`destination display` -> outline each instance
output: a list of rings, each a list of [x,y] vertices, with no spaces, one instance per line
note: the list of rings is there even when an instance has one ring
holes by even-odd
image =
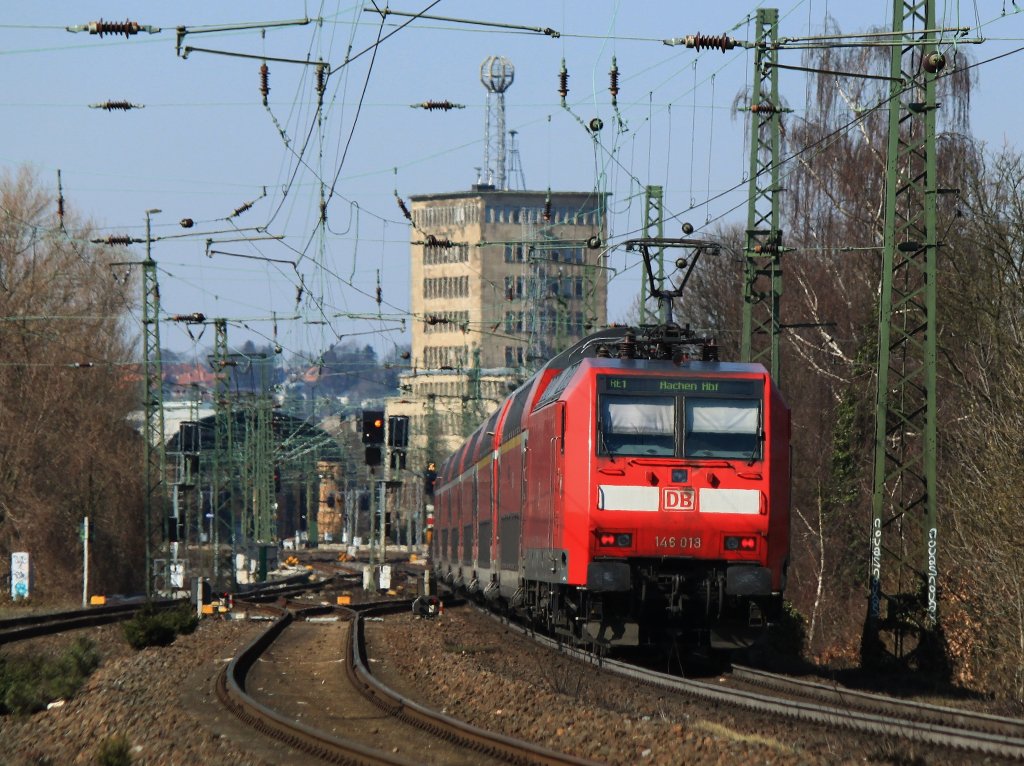
[[[655,378],[643,376],[604,376],[597,376],[598,392],[606,393],[654,394],[659,395],[684,394],[706,396],[759,397],[763,389],[763,382],[755,380],[719,379],[702,378],[696,379],[682,379],[678,377]]]

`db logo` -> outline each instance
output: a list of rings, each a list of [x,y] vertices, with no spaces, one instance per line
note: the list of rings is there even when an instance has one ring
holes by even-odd
[[[695,511],[695,501],[694,490],[689,488],[669,487],[662,488],[662,509],[666,511]]]

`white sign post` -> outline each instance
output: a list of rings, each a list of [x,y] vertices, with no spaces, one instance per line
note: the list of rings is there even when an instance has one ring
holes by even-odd
[[[85,609],[88,605],[88,583],[89,543],[90,530],[89,523],[89,518],[87,515],[83,520],[81,532],[83,544],[83,578],[82,601],[82,608]]]
[[[11,594],[13,600],[25,599],[29,598],[31,585],[30,578],[30,557],[28,552],[13,552],[11,555]]]

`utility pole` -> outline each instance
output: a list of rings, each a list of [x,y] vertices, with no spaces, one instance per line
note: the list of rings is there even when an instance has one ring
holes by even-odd
[[[863,665],[878,668],[897,663],[940,672],[948,657],[939,619],[939,550],[936,484],[936,262],[937,258],[935,121],[937,108],[935,82],[946,61],[937,48],[934,0],[893,0],[893,45],[891,57],[884,242],[878,349],[872,521],[870,534],[869,599],[861,650]]]
[[[662,239],[664,235],[663,200],[663,187],[659,185],[647,185],[644,191],[644,237]],[[639,304],[639,324],[643,325],[659,323],[664,324],[668,316],[668,307],[660,300],[657,314],[648,307],[647,303],[650,296],[647,274],[642,271]],[[664,247],[655,246],[651,248],[651,256],[657,263],[656,274],[659,286],[664,283]]]
[[[782,290],[780,210],[779,199],[780,124],[782,111],[778,91],[778,10],[770,8],[758,8],[756,18],[756,35],[754,62],[754,85],[749,109],[751,116],[748,217],[745,246],[741,357],[743,361],[761,363],[768,369],[774,379],[778,380],[780,371],[779,344],[781,326],[779,313]]]
[[[160,305],[156,266],[151,253],[151,215],[162,211],[158,209],[145,210],[146,238],[146,257],[142,264],[142,297],[144,408],[143,458],[144,464],[144,519],[146,596],[152,599],[153,593],[152,517],[155,510],[159,515],[163,525],[165,521],[165,483],[166,463],[164,437],[164,417],[162,393],[162,367],[159,334],[159,313]]]

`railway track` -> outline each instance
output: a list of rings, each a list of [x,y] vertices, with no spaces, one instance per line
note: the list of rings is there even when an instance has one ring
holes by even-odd
[[[12,618],[0,619],[0,645],[11,643],[73,630],[94,627],[130,619],[141,609],[148,605],[155,610],[171,609],[190,602],[186,599],[154,599],[147,602],[144,597],[132,597],[121,603],[90,607],[78,610],[26,615]],[[280,580],[252,586],[237,596],[239,600],[259,604],[323,588],[333,583],[329,578],[311,582],[309,572],[304,572]]]
[[[653,688],[793,720],[877,735],[879,739],[891,737],[959,751],[983,754],[1009,760],[1024,760],[1024,721],[850,690],[741,667],[734,668],[723,684],[683,678],[607,658],[535,633],[529,629],[491,614],[496,619],[547,647],[611,673],[628,678]],[[729,678],[767,690],[729,687]]]
[[[351,609],[320,606],[283,611],[273,625],[229,663],[217,682],[217,693],[222,703],[253,728],[307,754],[327,762],[350,764],[398,764],[423,763],[422,753],[430,752],[430,763],[587,764],[591,762],[557,753],[524,741],[489,732],[427,708],[401,696],[378,681],[369,670],[363,639],[363,618],[368,614],[409,608],[410,602],[392,602],[360,605]],[[296,622],[333,615],[343,616],[346,645],[343,664],[346,677],[374,712],[356,712],[354,728],[365,730],[373,720],[372,742],[384,739],[398,743],[403,751],[411,751],[413,742],[420,756],[411,759],[403,752],[389,752],[368,744],[365,736],[341,736],[300,721],[296,706],[302,702],[277,693],[275,703],[282,700],[288,711],[260,699],[249,688],[250,675],[258,673],[267,678],[266,665],[274,677],[297,663],[285,661],[280,664],[264,662],[284,633],[302,627]],[[308,675],[303,681],[295,680],[291,688],[314,682]],[[336,723],[350,720],[339,714]],[[298,656],[308,656],[308,652],[298,649]]]
[[[728,677],[746,684],[801,698],[814,700],[837,707],[860,710],[878,715],[917,721],[942,726],[951,726],[978,732],[985,732],[1003,737],[1024,740],[1024,720],[1005,717],[886,696],[813,681],[775,674],[757,669],[734,665]]]
[[[130,619],[145,605],[144,601],[134,600],[121,604],[93,607],[85,609],[53,613],[29,615],[0,620],[0,645],[58,633],[71,630],[93,627]],[[169,599],[150,601],[153,608],[159,610],[174,608],[187,601]]]

